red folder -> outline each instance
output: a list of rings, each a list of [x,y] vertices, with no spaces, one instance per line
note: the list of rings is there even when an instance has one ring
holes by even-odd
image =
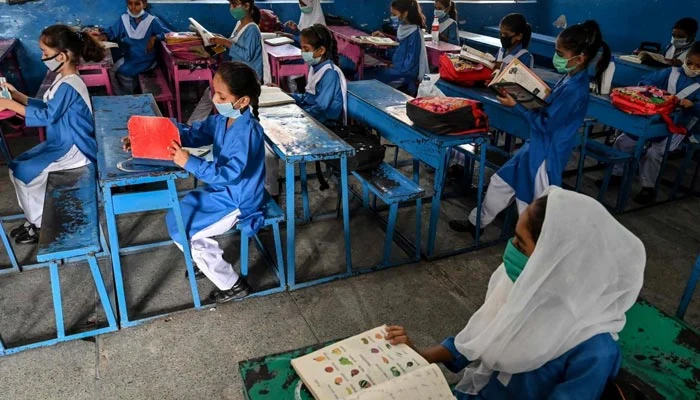
[[[135,163],[139,163],[153,165],[174,165],[168,149],[171,145],[172,141],[181,142],[178,128],[169,118],[144,116],[132,116],[128,122],[128,129],[132,152],[133,159]]]

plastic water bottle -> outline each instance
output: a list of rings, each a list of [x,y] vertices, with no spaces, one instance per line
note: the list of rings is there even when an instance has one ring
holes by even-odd
[[[437,16],[435,16],[432,25],[432,29],[431,33],[432,37],[432,43],[434,44],[438,44],[439,42],[439,25],[440,27],[439,21]]]

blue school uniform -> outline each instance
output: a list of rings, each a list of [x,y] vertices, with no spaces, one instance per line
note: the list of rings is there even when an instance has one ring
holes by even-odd
[[[9,167],[13,173],[14,177],[27,184],[40,175],[45,168],[65,155],[74,145],[93,163],[96,159],[97,147],[95,138],[93,117],[86,87],[78,75],[63,77],[59,75],[54,83],[57,87],[52,87],[48,91],[55,91],[54,96],[47,101],[29,98],[26,108],[25,123],[27,127],[45,127],[46,133],[46,140],[15,158],[10,162]],[[83,89],[84,93],[80,93],[76,87]]]
[[[440,35],[447,37],[447,42],[454,45],[460,45],[458,26],[457,22],[448,15],[446,15],[438,19],[440,26]]]
[[[583,122],[589,101],[589,78],[584,70],[572,76],[566,75],[556,84],[547,100],[548,106],[531,112],[519,104],[514,107],[514,111],[528,121],[530,128],[530,138],[512,158],[496,172],[514,190],[516,199],[529,205],[535,198],[535,184],[542,164],[546,162],[546,173],[550,185],[561,186],[563,172],[576,142],[576,133]]]
[[[164,40],[164,35],[170,31],[158,18],[148,13],[146,13],[138,20],[124,13],[119,20],[105,31],[108,40],[121,42],[121,48],[124,54],[123,64],[118,69],[118,73],[129,77],[133,77],[152,68],[156,61],[156,53],[155,49],[149,52],[147,51],[147,47],[150,40],[154,36],[161,40]]]
[[[240,210],[239,226],[251,235],[257,231],[263,222],[262,208],[265,200],[264,180],[265,172],[265,152],[263,128],[247,109],[234,123],[231,127],[226,127],[228,119],[220,115],[215,115],[195,124],[191,127],[184,125],[179,126],[183,147],[200,147],[213,144],[213,155],[214,161],[210,162],[191,155],[184,168],[197,179],[208,185],[203,188],[192,191],[181,200],[180,204],[188,240],[198,232],[210,226],[235,210]],[[166,224],[171,237],[175,240],[179,240],[179,234],[172,209],[166,216]]]
[[[228,53],[231,60],[244,63],[254,70],[257,74],[260,81],[264,80],[263,59],[262,36],[258,27],[253,22],[241,28],[239,33],[232,36],[235,40]],[[239,25],[235,26],[237,30]]]
[[[392,67],[387,70],[387,73],[398,78],[402,78],[416,80],[418,76],[420,65],[421,52],[424,46],[422,38],[423,30],[419,27],[403,39],[399,39],[399,45],[394,51],[392,55]]]
[[[523,48],[521,44],[517,44],[511,51],[506,54],[506,50],[504,48],[500,48],[497,54],[496,59],[497,61],[502,62],[505,66],[509,64],[514,58],[518,58],[521,62],[530,68],[533,68],[534,64],[534,60],[532,54],[528,50]]]
[[[303,94],[292,94],[298,105],[320,122],[325,124],[329,122],[338,122],[342,123],[344,114],[344,102],[345,96],[341,84],[341,77],[337,70],[333,69],[334,65],[330,59],[311,67],[314,73],[319,73],[320,69],[326,69],[316,86],[313,94],[308,91]]]
[[[686,99],[694,103],[694,107],[687,109],[683,109],[679,120],[676,122],[689,128],[690,131],[696,132],[700,132],[700,123],[697,122],[700,117],[700,77],[691,78],[687,76],[681,67],[672,67],[657,72],[645,77],[640,83],[640,85],[651,85],[665,90],[683,99]]]
[[[594,400],[600,398],[607,382],[616,376],[620,368],[622,360],[621,353],[618,345],[607,332],[596,335],[534,371],[512,375],[506,387],[499,381],[497,371],[492,375],[488,384],[476,395],[470,395],[456,391],[454,393],[458,400],[499,399],[515,398],[524,400],[561,399]],[[451,371],[458,374],[471,362],[455,348],[454,338],[448,338],[441,344],[453,355],[453,361],[444,364]]]

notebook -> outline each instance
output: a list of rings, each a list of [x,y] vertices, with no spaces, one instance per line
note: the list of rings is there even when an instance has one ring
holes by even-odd
[[[316,400],[382,400],[386,399],[407,400],[453,400],[454,398],[444,376],[437,365],[431,365],[416,352],[406,345],[392,345],[384,339],[386,332],[386,326],[380,326],[301,357],[292,360],[291,365]]]
[[[0,77],[0,98],[7,99],[12,99],[11,93],[10,93],[9,89],[5,86],[7,82],[7,81],[5,77]]]
[[[386,37],[366,36],[355,36],[354,38],[361,43],[366,44],[377,46],[398,46],[399,43],[390,38]]]
[[[284,92],[278,87],[268,86],[261,86],[261,95],[259,99],[259,107],[270,107],[274,106],[288,104],[292,104],[296,101],[290,96]]]
[[[168,148],[173,140],[181,144],[178,127],[168,118],[144,116],[132,116],[128,122],[129,139],[131,144],[132,154],[134,164],[139,164],[163,166],[174,166]]]
[[[495,63],[496,61],[494,56],[488,53],[485,53],[471,47],[464,45],[460,52],[459,57],[464,60],[474,62],[485,66],[490,69],[495,69]]]
[[[661,54],[651,52],[643,51],[636,55],[624,55],[617,57],[622,60],[623,60],[637,64],[642,64],[654,66],[666,67],[672,64]]]
[[[493,91],[500,95],[504,93],[508,93],[519,103],[529,109],[536,109],[541,108],[547,105],[545,101],[551,91],[548,85],[541,80],[535,73],[522,63],[519,59],[515,58],[512,62],[505,67],[500,72],[491,82],[489,86]]]
[[[278,46],[286,44],[293,44],[294,40],[290,38],[283,36],[279,36],[281,37],[269,38],[264,40],[266,44],[273,46]]]

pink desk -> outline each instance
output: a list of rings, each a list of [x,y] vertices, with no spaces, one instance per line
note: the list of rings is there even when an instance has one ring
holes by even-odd
[[[213,76],[212,68],[216,61],[211,58],[203,58],[195,60],[185,60],[175,57],[165,43],[161,41],[163,59],[166,73],[168,79],[175,91],[177,112],[177,117],[178,121],[182,122],[182,110],[180,84],[184,82],[201,81],[207,81],[211,88]]]
[[[303,63],[300,49],[290,44],[286,44],[278,46],[272,46],[268,44],[265,44],[267,53],[269,58],[272,78],[273,83],[280,85],[282,78],[289,76],[306,76],[308,71],[307,65]],[[301,63],[290,63],[290,61],[302,61]]]
[[[106,49],[105,54],[105,58],[99,62],[83,62],[78,67],[81,76],[87,87],[97,87],[104,86],[108,95],[113,95],[113,91],[110,79],[110,75],[109,72],[114,64],[110,49]]]
[[[355,37],[358,36],[367,36],[368,33],[358,30],[349,26],[328,26],[335,38],[338,46],[338,52],[356,64],[357,68],[357,73],[360,80],[363,79],[364,67],[366,65],[365,54],[365,47],[373,47],[379,49],[387,49],[392,47],[380,46],[372,46],[360,43]]]
[[[0,64],[7,62],[9,71],[15,75],[19,82],[19,90],[26,92],[26,85],[21,73],[17,53],[18,40],[13,38],[7,39],[0,39]]]
[[[449,54],[460,53],[462,47],[455,45],[442,41],[437,44],[435,44],[430,41],[426,41],[426,47],[427,51],[428,59],[430,66],[438,68],[439,64],[439,59],[442,54]]]

